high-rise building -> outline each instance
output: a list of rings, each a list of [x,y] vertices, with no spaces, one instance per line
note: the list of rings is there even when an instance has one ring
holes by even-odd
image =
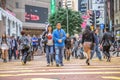
[[[73,10],[78,11],[78,0],[62,0],[62,7],[64,8],[68,7],[68,8]]]

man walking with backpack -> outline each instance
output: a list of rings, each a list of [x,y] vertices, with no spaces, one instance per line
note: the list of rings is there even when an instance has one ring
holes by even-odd
[[[28,38],[26,37],[28,36],[26,36],[24,31],[21,32],[22,37],[20,39],[20,47],[22,54],[22,63],[23,65],[26,64],[27,61],[28,51],[30,47]]]

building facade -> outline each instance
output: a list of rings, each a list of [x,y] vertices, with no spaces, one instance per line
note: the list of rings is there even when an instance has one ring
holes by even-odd
[[[10,36],[17,36],[15,37],[20,36],[20,32],[22,31],[22,22],[18,19],[16,18],[14,13],[8,9],[11,8],[11,9],[13,8],[9,6],[11,5],[7,4],[7,1],[5,0],[1,0],[0,3],[0,36],[4,33],[5,33]]]
[[[45,30],[46,26],[47,22],[48,24],[48,16],[50,13],[49,14],[50,10],[50,0],[7,0],[7,1],[10,5],[10,6],[13,8],[9,10],[11,10],[16,14],[15,16],[23,22],[23,30],[25,30],[27,34],[34,35],[38,35],[43,34],[41,33]]]
[[[66,8],[66,6],[70,9],[77,11],[78,11],[78,0],[62,0],[62,7],[65,8]]]
[[[114,28],[117,36],[120,38],[120,0],[114,0]]]

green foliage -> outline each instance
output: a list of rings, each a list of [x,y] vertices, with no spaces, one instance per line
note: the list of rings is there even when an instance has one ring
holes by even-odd
[[[68,20],[69,34],[72,35],[76,33],[80,33],[81,32],[81,28],[80,24],[81,24],[83,20],[82,20],[80,12],[74,11],[70,9],[68,9]],[[53,26],[54,30],[56,27],[56,23],[59,22],[61,23],[63,29],[67,32],[67,9],[59,8],[55,13],[50,15],[49,18],[49,23]]]

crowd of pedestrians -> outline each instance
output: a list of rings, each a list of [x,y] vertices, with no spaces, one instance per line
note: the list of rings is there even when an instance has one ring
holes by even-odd
[[[30,35],[26,35],[24,31],[21,32],[21,37],[17,37],[17,38],[13,36],[9,36],[5,34],[4,33],[0,39],[0,57],[3,61],[3,62],[7,63],[6,62],[14,60],[12,59],[16,60],[21,59],[22,63],[22,64],[26,64],[26,63],[29,57],[31,61],[32,59],[33,61],[33,57],[36,52],[37,52],[38,48],[40,48],[41,45],[39,41],[40,37],[36,37],[34,34],[32,38]],[[30,57],[27,56],[31,55],[30,56]]]
[[[99,33],[99,28],[97,28],[93,31],[91,31],[90,26],[87,25],[85,29],[81,35],[83,36],[76,35],[71,37],[71,36],[62,29],[61,24],[59,21],[56,25],[56,29],[53,30],[53,27],[50,25],[48,25],[47,30],[41,35],[37,37],[34,34],[33,36],[27,35],[26,34],[23,30],[21,33],[21,37],[14,38],[16,37],[12,36],[12,37],[5,35],[7,34],[3,34],[0,40],[0,56],[3,61],[3,62],[12,61],[13,57],[16,61],[16,59],[20,59],[23,65],[27,63],[27,61],[32,60],[34,60],[34,55],[37,51],[39,48],[43,54],[44,52],[46,57],[46,62],[47,66],[54,65],[54,62],[57,67],[62,66],[64,66],[64,59],[67,59],[65,60],[70,61],[71,57],[73,57],[76,59],[86,59],[86,64],[89,65],[90,65],[90,60],[92,60],[94,56],[95,52],[99,60],[100,60],[101,62],[104,57],[105,56],[107,60],[105,61],[110,62],[111,62],[111,57],[110,52],[112,48],[112,51],[113,55],[117,53],[117,56],[119,56],[120,46],[119,39],[115,37],[115,40],[113,40],[113,38],[110,33],[108,28],[105,29],[102,38],[100,38]]]

